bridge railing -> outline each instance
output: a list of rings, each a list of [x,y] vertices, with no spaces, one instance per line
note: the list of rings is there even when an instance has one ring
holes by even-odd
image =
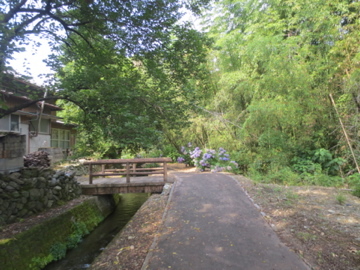
[[[148,158],[126,159],[108,159],[92,161],[85,162],[84,165],[89,165],[89,184],[93,184],[93,178],[100,176],[113,176],[126,175],[126,183],[130,183],[130,176],[140,175],[163,174],[165,183],[167,180],[167,163],[172,162],[172,158],[163,157],[165,158]],[[149,164],[154,163],[160,164],[160,167],[151,167],[149,168],[137,167],[137,165]],[[117,164],[123,165],[126,168],[106,168],[106,165],[115,165]],[[101,172],[95,172],[93,166],[97,165],[101,165]]]

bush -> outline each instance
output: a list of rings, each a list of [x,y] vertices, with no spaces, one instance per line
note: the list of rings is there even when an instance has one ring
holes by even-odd
[[[359,185],[355,187],[354,191],[352,193],[353,195],[360,198],[360,183]]]
[[[185,147],[184,145],[181,150],[183,155],[178,158],[178,162],[185,163],[189,165],[194,165],[202,171],[208,168],[210,168],[212,172],[224,171],[228,171],[237,172],[238,170],[238,166],[237,162],[230,160],[230,156],[225,149],[220,147],[217,151],[213,149],[203,149],[203,150],[198,147],[192,148],[191,142]]]
[[[285,167],[275,172],[270,172],[267,176],[267,177],[271,182],[281,184],[294,185],[298,185],[301,183],[301,179],[300,175],[292,171],[292,169],[288,167]]]
[[[353,174],[347,177],[347,181],[350,187],[355,187],[360,186],[360,174],[358,173],[354,173],[356,174]]]
[[[55,261],[59,260],[65,257],[67,248],[65,243],[57,243],[53,245],[50,250],[50,253]]]

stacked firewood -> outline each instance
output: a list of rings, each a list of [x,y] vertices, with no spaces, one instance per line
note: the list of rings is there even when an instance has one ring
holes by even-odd
[[[43,151],[37,151],[35,152],[34,152],[24,156],[24,167],[41,167],[43,168],[50,167],[50,162],[49,155],[47,152]]]

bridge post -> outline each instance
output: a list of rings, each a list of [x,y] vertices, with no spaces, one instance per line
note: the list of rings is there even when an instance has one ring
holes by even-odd
[[[104,175],[105,171],[105,164],[102,164],[101,167],[101,171]]]
[[[89,164],[89,184],[92,184],[92,178],[93,180],[92,171],[93,171],[92,168],[92,164]]]
[[[130,163],[127,162],[126,165],[126,183],[130,183]]]
[[[164,169],[163,167],[164,171],[164,182],[167,182],[167,162],[164,162],[163,165]]]

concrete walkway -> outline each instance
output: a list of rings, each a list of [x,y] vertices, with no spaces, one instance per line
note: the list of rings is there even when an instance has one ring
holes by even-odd
[[[142,269],[157,270],[167,269],[180,270],[223,270],[227,269],[248,270],[306,270],[310,269],[297,255],[282,244],[274,232],[263,219],[258,210],[245,194],[237,181],[230,176],[224,174],[210,173],[197,173],[175,173],[177,180],[170,196],[170,201],[164,217],[164,226],[154,243],[151,250],[146,259]]]

